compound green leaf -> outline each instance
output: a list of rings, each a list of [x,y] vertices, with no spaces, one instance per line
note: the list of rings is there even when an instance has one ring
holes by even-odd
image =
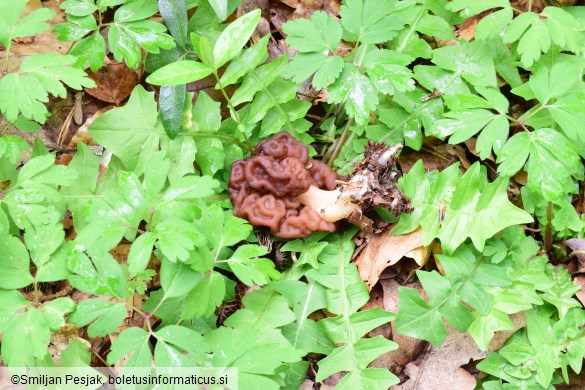
[[[69,269],[74,275],[70,276],[69,280],[72,286],[82,291],[100,295],[112,296],[122,298],[126,296],[126,278],[120,266],[112,256],[108,252],[96,253],[91,255],[91,259],[84,253],[73,250],[68,260],[68,265]]]
[[[249,286],[254,284],[263,285],[267,284],[270,280],[277,280],[281,277],[279,272],[275,270],[275,266],[273,262],[264,258],[259,258],[267,253],[267,247],[250,244],[246,244],[238,247],[234,253],[230,258],[225,260],[231,269],[241,282]]]
[[[91,324],[88,328],[88,335],[91,337],[102,337],[115,331],[122,322],[126,316],[126,309],[125,304],[96,298],[91,298],[83,301],[78,304],[76,310],[68,316],[68,321],[75,324],[78,328]]]
[[[185,296],[183,309],[180,316],[185,319],[189,319],[193,317],[208,317],[213,314],[223,301],[225,294],[225,281],[223,276],[216,272],[210,272]]]
[[[375,110],[379,101],[377,92],[371,80],[360,72],[356,66],[351,64],[345,64],[341,76],[328,88],[328,102],[333,103],[345,104],[347,113],[352,117],[354,117],[357,124],[362,125],[366,123],[370,117],[370,112]]]
[[[391,14],[395,6],[395,0],[390,0],[382,2],[374,0],[345,0],[340,10],[341,22],[344,29],[343,39],[347,41],[373,44],[385,42],[396,36],[398,30],[402,29],[404,23],[400,17]]]
[[[150,334],[144,330],[137,327],[130,327],[121,332],[117,339],[113,342],[109,353],[107,357],[108,364],[113,364],[127,355],[132,352],[134,352],[130,359],[125,363],[125,367],[151,367],[152,361],[152,357],[149,346],[149,340]]]
[[[439,238],[445,253],[450,254],[469,237],[478,250],[482,250],[487,239],[508,226],[532,221],[530,215],[510,203],[507,196],[508,181],[502,177],[491,183],[487,183],[485,170],[480,170],[479,162],[472,165],[464,175],[460,177],[457,165],[453,165],[442,172],[425,175],[422,163],[418,161],[410,172],[399,181],[404,194],[411,199],[414,209],[412,214],[402,215],[394,234],[401,234],[412,231],[418,226],[423,227],[423,243],[428,244],[435,238]],[[444,211],[443,219],[439,217],[440,209]]]
[[[464,44],[451,46],[447,46],[434,50],[432,62],[444,69],[452,71],[459,75],[474,86],[496,87],[496,73],[491,52],[486,45],[484,45],[479,42],[473,42]]]
[[[310,20],[301,18],[290,21],[283,25],[283,30],[287,35],[287,43],[295,50],[306,53],[311,52],[324,54],[328,52],[334,52],[341,40],[342,30],[340,24],[326,13],[322,11],[315,11],[312,15]]]

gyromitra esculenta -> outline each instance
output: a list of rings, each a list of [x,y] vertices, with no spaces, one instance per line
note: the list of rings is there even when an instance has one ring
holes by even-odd
[[[369,144],[365,151],[366,158],[356,166],[357,170],[349,180],[338,185],[337,174],[325,164],[319,161],[308,159],[308,147],[286,132],[282,132],[258,144],[252,156],[233,163],[229,186],[229,192],[236,216],[247,219],[253,226],[267,226],[275,236],[286,238],[303,238],[315,231],[336,231],[335,222],[348,217],[350,222],[362,225],[362,210],[378,205],[389,208],[396,214],[410,210],[410,205],[395,185],[397,174],[392,171],[396,154],[403,146],[399,145],[389,149],[382,145]]]

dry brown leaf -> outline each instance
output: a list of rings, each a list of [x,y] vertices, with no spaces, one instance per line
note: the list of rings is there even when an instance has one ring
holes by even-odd
[[[413,255],[409,256],[410,252],[418,248],[422,247],[422,232],[420,229],[408,234],[399,236],[390,236],[391,229],[387,229],[381,233],[376,234],[371,238],[365,249],[361,252],[356,261],[361,279],[365,281],[369,291],[378,282],[380,274],[384,271],[385,268],[396,263],[405,256],[414,258],[420,267],[428,257],[428,249],[424,252],[419,251]]]
[[[398,390],[412,390],[416,389],[435,390],[453,389],[462,390],[473,390],[476,385],[476,378],[460,366],[467,364],[471,360],[478,360],[487,357],[487,352],[481,351],[469,334],[462,334],[451,328],[447,327],[449,335],[441,347],[439,348],[432,347],[430,352],[417,361],[408,364],[405,371],[409,378],[404,384],[395,387]]]
[[[508,331],[499,331],[494,334],[494,336],[488,346],[488,352],[498,351],[512,335],[518,330],[526,325],[526,320],[524,312],[512,314],[509,317],[513,325],[513,329]]]
[[[475,17],[469,18],[459,25],[457,30],[456,35],[460,38],[470,41],[474,38],[475,32],[476,27],[478,23],[479,17],[477,14]]]
[[[139,79],[135,71],[131,69],[123,62],[112,62],[99,69],[97,73],[89,73],[87,76],[96,82],[96,88],[86,88],[85,91],[92,96],[102,101],[119,105],[127,98],[138,83]]]
[[[279,0],[283,3],[287,5],[295,10],[292,19],[301,18],[310,18],[314,11],[323,11],[327,12],[330,16],[336,17],[339,15],[340,7],[340,0]]]

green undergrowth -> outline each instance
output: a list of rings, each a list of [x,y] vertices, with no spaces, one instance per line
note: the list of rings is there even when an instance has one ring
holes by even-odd
[[[371,362],[398,346],[383,336],[368,337],[372,330],[393,320],[397,331],[440,347],[448,334],[446,326],[469,333],[480,349],[487,351],[496,332],[514,330],[510,315],[522,315],[527,321],[499,350],[491,351],[476,367],[488,375],[477,384],[481,389],[550,388],[581,372],[585,348],[585,311],[574,295],[578,289],[564,265],[561,241],[584,236],[585,220],[573,205],[583,190],[585,146],[585,8],[548,6],[539,10],[502,0],[343,0],[339,16],[316,10],[309,19],[289,20],[272,39],[284,39],[295,55],[268,59],[271,36],[250,40],[262,16],[260,10],[234,14],[239,0],[67,0],[59,3],[67,18],[51,31],[60,41],[73,43],[67,55],[47,53],[28,56],[14,71],[0,75],[0,113],[6,121],[29,133],[40,129],[49,116],[49,94],[63,99],[68,90],[95,86],[85,73],[100,70],[107,55],[147,72],[146,83],[161,87],[157,94],[137,85],[126,104],[98,116],[88,128],[92,138],[112,155],[104,172],[101,158],[81,142],[68,166],[55,164],[55,156],[38,140],[23,166],[20,155],[30,147],[20,136],[0,136],[0,325],[2,363],[9,366],[89,365],[95,360],[80,330],[55,361],[48,347],[66,324],[85,331],[89,338],[110,337],[111,345],[100,363],[133,367],[206,366],[239,368],[240,389],[298,389],[307,376],[318,382],[342,371],[337,389],[386,389],[400,381],[389,369],[369,367]],[[356,228],[287,242],[278,253],[296,259],[290,268],[275,267],[275,253],[260,243],[250,223],[234,216],[226,189],[232,163],[249,155],[257,143],[283,130],[310,146],[310,152],[345,175],[361,159],[368,140],[404,145],[411,154],[425,149],[430,139],[464,147],[471,162],[464,170],[456,163],[439,172],[418,161],[398,182],[414,211],[399,217],[393,234],[405,234],[421,228],[424,246],[439,242],[443,252],[415,274],[429,299],[413,288],[400,287],[397,314],[377,309],[360,310],[371,298],[352,260]],[[47,31],[54,12],[43,7],[21,18],[27,0],[0,2],[0,37],[7,70],[13,40]],[[213,99],[203,90],[195,97],[186,84],[206,78],[223,99]],[[455,27],[469,18],[479,18],[472,41],[459,38]],[[82,300],[47,293],[50,286],[81,291]],[[123,262],[111,252],[121,243],[131,245]],[[306,97],[325,89],[318,108]],[[62,223],[67,211],[72,217],[74,233]],[[228,316],[222,315],[230,304],[240,308]],[[350,52],[337,51],[341,42]]]

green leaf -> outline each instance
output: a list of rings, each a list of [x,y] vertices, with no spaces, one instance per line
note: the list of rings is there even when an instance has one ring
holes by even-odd
[[[213,70],[206,65],[200,62],[189,60],[184,60],[180,61],[174,62],[159,69],[147,77],[147,82],[156,85],[175,85],[184,84],[202,79],[212,73]]]
[[[214,367],[238,367],[238,384],[244,388],[256,388],[277,389],[281,380],[276,374],[285,363],[293,363],[301,360],[303,353],[293,348],[277,329],[268,328],[260,332],[256,329],[235,329],[227,327],[221,327],[205,335],[205,339],[213,349],[213,357],[212,362]]]
[[[218,18],[222,21],[226,19],[228,15],[227,13],[228,5],[228,0],[208,0],[211,6],[215,12]]]
[[[246,244],[238,247],[234,253],[229,259],[225,260],[229,265],[231,269],[241,282],[249,286],[254,284],[263,285],[267,284],[270,280],[277,280],[281,277],[279,272],[275,270],[275,266],[273,262],[267,259],[257,257],[267,254],[266,247],[250,244]]]
[[[125,362],[125,367],[151,367],[152,357],[149,346],[149,340],[150,334],[141,328],[135,327],[130,327],[121,332],[117,339],[112,343],[110,351],[107,357],[108,364],[113,364],[127,355],[133,352],[133,354],[127,362]]]
[[[343,39],[352,42],[368,43],[372,44],[385,42],[391,39],[397,34],[396,31],[402,29],[404,24],[398,16],[389,14],[394,10],[395,4],[394,0],[385,1],[381,3],[375,0],[345,0],[340,10],[341,22],[344,29]]]
[[[161,261],[160,277],[161,285],[164,291],[164,298],[171,298],[183,296],[193,289],[200,281],[200,275],[187,265],[179,262],[173,263],[168,260],[163,258]]]
[[[61,4],[60,8],[64,10],[67,14],[72,16],[79,17],[88,16],[94,13],[98,8],[95,4],[95,1],[89,0],[66,0]]]
[[[114,332],[123,321],[126,316],[126,308],[124,303],[119,303],[96,298],[91,298],[83,301],[78,304],[75,312],[69,315],[68,320],[73,323],[78,327],[82,327],[91,323],[87,330],[89,337],[101,337]]]
[[[198,357],[196,366],[202,366],[201,361],[207,362],[206,353],[209,349],[208,345],[199,334],[192,330],[182,326],[174,325],[170,325],[156,331],[154,335],[157,339],[157,343],[154,354],[155,360],[155,364],[160,367],[188,367],[194,365],[194,355]]]
[[[328,84],[336,80],[343,68],[343,59],[339,56],[329,54],[334,54],[340,42],[342,34],[341,25],[326,13],[321,11],[313,12],[311,19],[297,19],[283,24],[283,30],[287,35],[287,43],[300,53],[295,56],[287,69],[287,75],[297,82],[302,82],[314,74],[313,85],[318,89],[324,88]]]
[[[424,169],[422,163],[418,162],[407,175],[400,179],[399,183],[405,195],[411,199],[414,209],[413,214],[403,214],[393,234],[402,234],[412,231],[418,226],[423,227],[423,244],[428,245],[434,238],[440,238],[444,253],[451,254],[468,236],[478,250],[482,250],[486,240],[499,231],[509,226],[533,221],[530,215],[510,203],[507,196],[508,181],[504,178],[499,178],[492,183],[487,183],[485,170],[477,163],[471,166],[464,175],[460,177],[457,163],[439,173],[434,172],[425,177]],[[444,214],[442,219],[439,215],[441,208]]]
[[[388,50],[375,49],[368,52],[364,58],[363,67],[367,69],[367,73],[377,90],[383,94],[394,95],[395,91],[405,92],[406,91],[413,91],[415,88],[412,71],[404,66],[409,64],[412,59],[402,54]]]
[[[565,193],[565,188],[573,182],[573,178],[578,179],[584,177],[580,165],[580,158],[573,146],[561,133],[551,129],[542,128],[530,133],[519,133],[515,135],[504,145],[498,158],[499,165],[498,172],[503,175],[510,176],[516,173],[528,159],[526,170],[528,174],[528,186],[542,193],[547,200],[552,200]]]
[[[120,266],[112,256],[107,252],[91,254],[91,259],[83,253],[73,250],[68,260],[68,265],[69,269],[74,275],[70,276],[69,280],[72,286],[82,291],[100,295],[112,296],[120,298],[125,297],[126,291],[126,278]]]
[[[530,78],[528,82],[530,89],[534,92],[534,96],[541,102],[546,105],[550,99],[564,96],[574,85],[580,81],[578,74],[584,67],[577,63],[564,61],[554,63],[550,68],[544,65],[538,66],[535,73]]]
[[[4,332],[7,328],[17,317],[19,312],[30,305],[29,301],[24,298],[21,293],[16,290],[0,290],[0,298],[3,304],[0,308],[0,332]]]
[[[179,132],[183,121],[186,90],[186,85],[178,85],[162,86],[159,93],[159,99],[160,113],[164,129],[169,138],[174,139]]]
[[[233,314],[225,321],[224,325],[242,329],[254,328],[259,330],[267,328],[277,328],[292,323],[295,319],[295,314],[290,309],[287,299],[268,288],[262,290],[256,291],[245,296],[243,300],[244,309],[237,311]]]
[[[286,77],[290,77],[295,83],[302,83],[313,75],[312,84],[316,89],[320,89],[324,88],[329,84],[335,81],[340,75],[344,66],[343,59],[338,56],[326,56],[320,53],[308,53],[306,54],[297,54],[289,64],[284,74]]]
[[[82,210],[89,204],[91,197],[97,197],[96,190],[96,186],[101,158],[94,155],[91,149],[82,142],[79,142],[76,152],[68,167],[79,174],[77,180],[69,186],[61,187],[60,192],[65,200],[68,210],[72,212],[75,228],[79,231],[85,226],[85,222],[82,216]]]
[[[454,11],[461,11],[461,16],[468,17],[476,15],[482,12],[493,8],[510,7],[509,0],[483,0],[482,2],[478,2],[470,0],[453,0],[448,2],[445,8]]]
[[[42,314],[38,309],[31,307],[23,314],[15,318],[10,327],[5,330],[2,341],[1,351],[5,364],[12,367],[35,366],[35,359],[42,360],[48,353],[47,347],[50,341],[50,331],[45,319]]]
[[[98,27],[95,18],[90,15],[80,17],[68,17],[69,23],[60,23],[54,26],[53,32],[57,37],[58,40],[68,42],[79,40],[91,32],[96,31]]]
[[[121,160],[127,170],[133,170],[138,174],[142,174],[144,167],[149,156],[158,146],[160,138],[165,133],[162,127],[157,121],[157,109],[153,93],[146,92],[142,86],[136,86],[126,105],[109,111],[94,120],[88,129],[94,140],[105,147]]]
[[[260,10],[256,9],[238,18],[227,26],[218,37],[213,48],[213,66],[217,70],[227,62],[239,54],[245,44],[249,39],[256,27],[260,19]]]
[[[22,242],[18,238],[13,236],[4,235],[0,237],[0,247],[4,248],[0,253],[0,287],[6,289],[16,289],[28,286],[33,282],[33,278],[30,273],[30,263],[28,251]]]
[[[283,30],[287,35],[287,43],[295,50],[308,53],[313,52],[317,53],[334,52],[341,40],[342,30],[340,24],[326,13],[322,11],[315,11],[312,15],[310,20],[301,18],[290,21],[282,25]]]
[[[582,24],[569,13],[559,7],[546,7],[540,15],[533,12],[527,12],[515,17],[507,28],[503,38],[505,43],[510,43],[518,41],[517,51],[521,56],[521,60],[524,66],[530,67],[534,62],[540,60],[541,54],[546,54],[550,49],[553,43],[557,45],[562,49],[576,53],[580,53],[583,42],[583,36],[577,32],[582,30]]]
[[[128,254],[128,271],[131,276],[135,276],[144,270],[150,261],[155,242],[157,237],[153,232],[149,232],[142,235],[136,239],[132,245]]]
[[[66,297],[62,297],[53,300],[47,303],[43,307],[43,314],[47,324],[52,331],[57,332],[65,324],[64,315],[69,312],[73,311],[76,305],[71,299]]]
[[[55,15],[55,11],[45,8],[38,9],[30,13],[19,22],[19,18],[27,4],[27,0],[18,0],[11,2],[3,2],[0,5],[0,42],[9,52],[14,38],[33,36],[41,33],[50,29],[50,25],[46,21],[52,19]]]
[[[268,57],[267,48],[268,41],[270,36],[266,35],[248,49],[244,49],[238,57],[232,60],[225,70],[221,77],[219,82],[223,87],[236,83],[240,78],[254,70],[261,64],[265,62]],[[216,89],[219,89],[219,85],[216,85]]]
[[[179,219],[167,219],[157,224],[153,229],[152,232],[158,240],[156,247],[172,262],[179,261],[187,261],[190,257],[192,252],[196,246],[201,246],[204,240],[201,234],[193,224]],[[146,240],[152,240],[153,236]]]
[[[232,96],[232,104],[236,106],[242,103],[247,102],[252,100],[257,92],[265,88],[275,80],[283,71],[287,64],[287,59],[285,56],[281,56],[269,63],[256,68],[245,76],[240,86]]]
[[[547,274],[554,283],[552,287],[547,289],[540,296],[543,300],[548,302],[555,306],[558,310],[560,319],[563,319],[567,314],[571,308],[581,307],[580,302],[573,298],[575,292],[580,291],[580,286],[573,284],[570,274],[566,270],[559,268],[547,268]]]
[[[341,75],[334,83],[329,86],[328,93],[328,102],[344,104],[349,115],[355,118],[356,123],[362,125],[366,123],[370,117],[370,112],[375,110],[378,104],[378,96],[375,88],[370,79],[361,73],[357,67],[351,64],[345,64]]]
[[[164,203],[170,203],[178,200],[182,200],[204,198],[214,194],[216,192],[213,190],[219,186],[219,182],[208,176],[184,176],[179,179],[168,188],[162,195],[162,202],[156,207],[160,207]]]
[[[87,345],[80,338],[76,338],[71,340],[66,348],[62,351],[61,356],[59,363],[60,367],[83,367],[87,366],[89,367],[91,359],[91,353]]]
[[[75,65],[80,68],[85,69],[88,65],[93,73],[97,73],[104,63],[106,51],[106,45],[105,40],[101,34],[97,33],[83,39],[74,44],[70,51],[70,55],[76,56],[77,58]]]
[[[36,267],[36,273],[35,277],[37,281],[47,282],[61,280],[67,278],[69,274],[62,255],[65,247],[64,243],[65,233],[56,213],[50,224],[31,227],[24,234],[25,243],[30,253],[31,258]]]
[[[496,87],[497,84],[496,79],[495,69],[491,53],[487,47],[479,42],[474,42],[465,44],[450,46],[446,46],[434,50],[432,62],[444,69],[452,71],[473,85],[491,87]]]
[[[159,11],[164,20],[166,25],[179,47],[184,49],[188,43],[188,37],[187,32],[188,28],[187,9],[184,1],[178,0],[159,0],[158,5]]]
[[[223,276],[216,272],[211,272],[204,277],[187,295],[184,299],[184,305],[181,314],[181,318],[185,319],[189,319],[193,317],[208,317],[213,314],[223,301],[225,294],[225,281]]]
[[[209,95],[203,91],[201,91],[198,96],[192,110],[193,124],[193,130],[196,131],[214,132],[218,131],[221,125],[221,120],[220,103],[215,101],[209,97]]]
[[[46,119],[48,112],[43,103],[48,102],[48,93],[65,99],[67,93],[63,83],[77,90],[83,87],[95,87],[95,83],[86,77],[85,73],[80,69],[69,67],[77,58],[70,56],[63,56],[58,54],[46,53],[27,57],[21,64],[18,73],[9,73],[0,80],[0,110],[10,122],[15,122],[20,115],[43,124]]]
[[[475,38],[479,40],[487,40],[493,38],[499,38],[500,34],[504,31],[512,19],[513,17],[513,11],[511,7],[507,7],[505,8],[490,14],[480,20],[476,27],[476,31]]]
[[[162,24],[148,20],[126,21],[118,20],[111,25],[108,34],[108,40],[110,47],[115,59],[119,61],[124,61],[132,68],[136,68],[142,59],[141,48],[149,52],[157,53],[162,49],[171,49],[175,46],[175,42],[172,37],[163,32],[167,30]],[[115,20],[118,13],[122,8],[119,8],[115,16]],[[133,2],[132,4],[136,4],[139,2]],[[127,16],[123,15],[119,19]],[[134,17],[128,15],[131,19]]]

